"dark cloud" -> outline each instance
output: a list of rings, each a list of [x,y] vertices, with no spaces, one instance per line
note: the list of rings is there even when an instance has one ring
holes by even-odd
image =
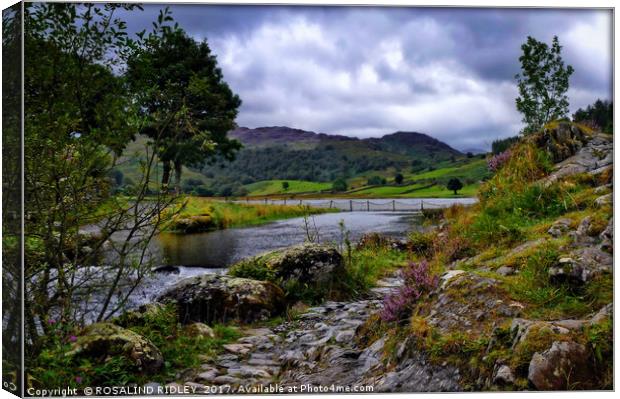
[[[607,10],[545,9],[477,9],[381,7],[239,6],[172,5],[173,16],[187,32],[198,39],[207,39],[218,58],[226,79],[244,101],[237,121],[245,126],[286,125],[315,131],[362,136],[376,136],[399,130],[410,130],[428,133],[459,148],[488,147],[494,138],[514,135],[520,128],[520,117],[513,106],[516,93],[514,76],[519,70],[520,47],[529,35],[549,43],[554,34],[559,36],[565,60],[575,68],[569,93],[572,111],[599,98],[611,98],[612,64],[611,34],[612,14]],[[145,5],[145,12],[126,15],[130,30],[137,31],[149,27],[161,6]]]

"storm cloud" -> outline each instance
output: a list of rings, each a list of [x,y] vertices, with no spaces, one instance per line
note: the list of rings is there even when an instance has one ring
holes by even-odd
[[[362,137],[379,136],[400,130],[427,133],[460,149],[477,148],[488,149],[493,139],[515,135],[521,129],[521,117],[513,106],[517,93],[514,75],[519,72],[520,47],[528,35],[549,43],[555,34],[559,37],[565,61],[575,68],[569,92],[571,113],[599,99],[612,99],[612,15],[610,10],[405,8],[399,7],[333,7],[173,5],[171,9],[180,26],[196,39],[207,40],[218,59],[226,80],[243,101],[237,121],[239,125],[251,127],[284,125],[313,131]],[[131,30],[137,31],[149,26],[160,6],[146,4],[144,12],[126,16]]]

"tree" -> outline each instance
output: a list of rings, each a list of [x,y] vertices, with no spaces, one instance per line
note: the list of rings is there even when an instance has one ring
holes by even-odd
[[[404,179],[403,175],[401,173],[397,173],[395,176],[394,180],[396,184],[402,184]]]
[[[138,33],[142,40],[136,50],[129,59],[127,74],[129,82],[134,91],[148,89],[140,98],[144,116],[150,119],[149,124],[140,132],[150,137],[162,129],[165,133],[161,144],[156,150],[159,158],[163,164],[162,187],[168,187],[173,168],[175,190],[179,192],[183,166],[199,167],[218,156],[232,161],[235,151],[242,147],[238,141],[229,139],[226,133],[235,127],[235,121],[241,101],[224,80],[221,70],[206,41],[198,43],[179,28],[163,25],[145,37],[143,32]],[[158,22],[163,23],[172,19],[165,10],[160,14]]]
[[[573,116],[573,121],[588,124],[595,128],[607,133],[613,133],[613,102],[597,99],[595,103],[587,106],[585,110],[580,108],[575,113]]]
[[[521,64],[521,73],[514,76],[518,83],[519,95],[516,99],[516,109],[524,115],[522,120],[526,125],[522,133],[528,134],[540,130],[547,122],[567,116],[569,103],[566,93],[569,87],[569,78],[574,71],[572,65],[565,66],[561,56],[561,48],[557,36],[554,37],[551,46],[537,40],[532,37],[528,36],[527,41],[521,47],[523,52],[519,60]]]
[[[455,195],[456,195],[458,190],[462,189],[463,185],[461,181],[457,178],[452,178],[448,181],[447,188],[447,189],[452,190],[453,190]]]
[[[289,188],[289,182],[287,181],[283,181],[282,183],[282,187],[284,191],[287,191]]]
[[[154,137],[141,163],[139,181],[127,191],[132,201],[122,201],[114,196],[110,177],[126,146],[141,128],[142,118],[138,117],[137,108],[120,73],[122,61],[133,45],[125,31],[126,23],[114,15],[121,10],[138,10],[136,5],[100,4],[26,3],[24,7],[24,112],[26,116],[24,127],[24,211],[28,216],[24,223],[25,261],[25,302],[24,321],[27,361],[31,363],[46,341],[42,337],[49,332],[49,319],[79,327],[89,319],[99,321],[108,319],[124,309],[131,294],[151,268],[151,262],[144,260],[150,241],[164,221],[162,213],[174,199],[158,192],[147,198],[155,164],[152,148],[159,144]],[[95,234],[81,232],[82,227],[96,224],[99,229]],[[99,262],[105,247],[105,255],[113,258],[114,262]],[[122,237],[109,239],[119,231],[123,232]]]
[[[343,179],[341,178],[334,181],[332,187],[332,191],[337,192],[342,192],[346,191],[348,187],[346,181]]]

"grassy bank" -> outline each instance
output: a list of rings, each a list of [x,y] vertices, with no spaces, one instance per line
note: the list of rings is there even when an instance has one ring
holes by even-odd
[[[282,219],[292,218],[335,211],[327,209],[313,208],[307,206],[250,204],[219,201],[207,198],[187,196],[181,199],[169,212],[176,213],[171,222],[166,225],[164,231],[190,232],[207,231],[227,228],[256,225]]]
[[[549,228],[560,220],[574,231],[588,218],[587,238],[594,242],[614,214],[610,203],[596,203],[596,199],[611,192],[612,173],[610,169],[594,175],[586,173],[573,174],[546,185],[540,182],[553,171],[552,155],[537,146],[534,136],[512,148],[512,156],[489,181],[482,185],[478,195],[479,203],[472,207],[453,206],[444,212],[446,228],[417,236],[411,243],[427,261],[432,275],[439,276],[449,270],[462,269],[472,281],[493,281],[492,288],[479,293],[474,286],[465,283],[452,286],[445,293],[457,313],[476,300],[478,295],[486,301],[514,304],[520,308],[519,317],[536,321],[572,319],[586,319],[613,301],[613,281],[611,273],[602,273],[581,285],[551,278],[550,269],[561,263],[560,259],[573,256],[574,240],[569,234],[549,235]],[[502,314],[482,313],[479,320],[472,316],[471,321],[475,326],[465,330],[441,329],[429,322],[435,316],[429,313],[439,298],[429,292],[425,296],[413,301],[403,318],[396,322],[385,321],[377,316],[364,326],[360,341],[369,344],[382,337],[387,337],[385,358],[391,358],[401,342],[407,339],[414,344],[416,350],[426,353],[431,361],[437,364],[451,364],[461,368],[464,387],[476,390],[482,389],[481,381],[491,381],[498,363],[508,365],[515,374],[515,381],[508,389],[528,389],[528,366],[534,353],[548,349],[553,341],[571,340],[585,346],[597,377],[587,382],[598,389],[610,389],[612,385],[612,333],[610,320],[564,334],[543,331],[529,336],[516,348],[512,345],[511,330],[512,318]],[[505,273],[501,269],[511,268],[512,273]]]

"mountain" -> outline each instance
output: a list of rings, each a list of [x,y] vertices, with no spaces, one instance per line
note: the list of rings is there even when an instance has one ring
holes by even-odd
[[[248,193],[281,190],[284,181],[289,182],[291,192],[319,191],[329,189],[336,179],[345,179],[348,189],[358,189],[368,185],[393,184],[396,174],[402,174],[406,181],[409,176],[447,167],[456,168],[471,162],[465,155],[443,142],[423,133],[399,131],[379,138],[360,138],[314,132],[282,126],[252,128],[240,127],[229,132],[229,136],[240,141],[244,146],[236,155],[235,160],[216,159],[200,168],[184,168],[182,184],[184,191],[197,193],[201,195],[242,196]],[[130,157],[120,170],[129,182],[139,177],[139,161]],[[131,149],[138,152],[143,140],[139,139]],[[433,171],[432,175],[441,175]]]
[[[464,155],[447,144],[425,134],[414,132],[398,132],[378,138],[367,138],[363,139],[308,131],[282,126],[251,128],[244,127],[237,128],[229,133],[230,137],[239,140],[244,146],[233,161],[218,160],[215,164],[203,167],[200,172],[210,180],[210,185],[216,190],[233,186],[238,188],[262,181],[283,180],[297,180],[321,183],[332,182],[337,179],[342,178],[347,180],[377,175],[387,179],[393,178],[395,174],[434,168],[436,164],[447,161],[452,161]]]

